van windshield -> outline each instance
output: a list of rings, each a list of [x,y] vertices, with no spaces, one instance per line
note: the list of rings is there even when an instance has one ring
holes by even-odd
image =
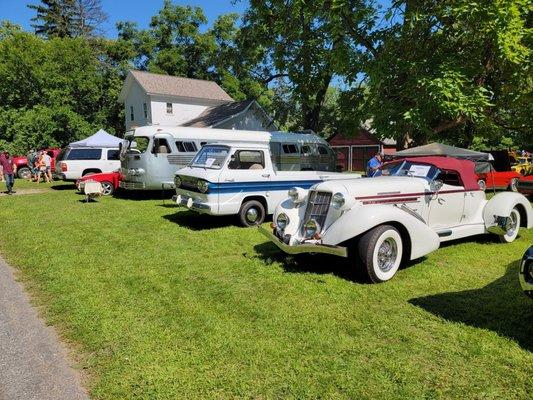
[[[133,154],[138,154],[146,152],[149,146],[150,139],[147,137],[136,136],[138,137],[130,136],[126,136],[122,143],[122,153]]]
[[[190,164],[191,167],[197,167],[215,169],[220,169],[223,165],[228,156],[229,152],[229,147],[223,146],[204,146],[195,156]]]

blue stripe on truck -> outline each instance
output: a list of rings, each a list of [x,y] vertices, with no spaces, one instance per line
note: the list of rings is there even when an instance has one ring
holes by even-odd
[[[314,184],[322,182],[321,180],[308,180],[304,181],[275,181],[253,182],[238,182],[216,183],[209,182],[209,192],[214,193],[216,192],[221,193],[238,193],[243,192],[266,191],[275,191],[288,190],[291,188],[296,186],[304,189],[308,189]]]

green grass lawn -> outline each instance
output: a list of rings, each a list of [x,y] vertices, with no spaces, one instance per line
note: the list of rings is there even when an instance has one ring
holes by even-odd
[[[488,235],[448,245],[400,271],[392,281],[378,285],[361,284],[350,279],[349,266],[335,258],[313,257],[303,260],[286,257],[254,230],[233,226],[233,219],[201,216],[174,207],[169,201],[105,198],[90,204],[81,203],[82,196],[56,182],[46,193],[0,197],[0,251],[17,270],[49,323],[55,325],[74,350],[79,367],[86,371],[87,384],[94,399],[144,398],[149,399],[220,399],[241,398],[264,399],[417,399],[440,398],[473,399],[526,399],[530,396],[533,371],[533,302],[521,292],[517,278],[518,260],[533,241],[533,231],[522,231],[519,239],[511,244],[500,244]],[[36,187],[17,180],[18,189]]]

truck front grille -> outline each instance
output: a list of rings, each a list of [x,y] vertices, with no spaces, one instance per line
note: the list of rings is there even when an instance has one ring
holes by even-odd
[[[304,223],[310,219],[314,219],[320,226],[323,230],[329,208],[331,200],[332,194],[328,192],[322,192],[311,190],[308,195],[308,200],[307,207],[305,212]]]
[[[194,156],[195,155],[181,155],[169,154],[167,157],[169,164],[174,165],[183,166],[183,167],[189,164],[192,160]]]

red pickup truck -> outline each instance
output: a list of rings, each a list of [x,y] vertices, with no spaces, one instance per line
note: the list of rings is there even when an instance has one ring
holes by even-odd
[[[30,168],[28,165],[27,156],[14,156],[13,159],[15,164],[17,168],[17,176],[22,179],[29,179],[31,173]],[[54,171],[55,167],[55,161],[57,156],[60,152],[62,148],[48,148],[44,149],[51,158],[51,170]]]

